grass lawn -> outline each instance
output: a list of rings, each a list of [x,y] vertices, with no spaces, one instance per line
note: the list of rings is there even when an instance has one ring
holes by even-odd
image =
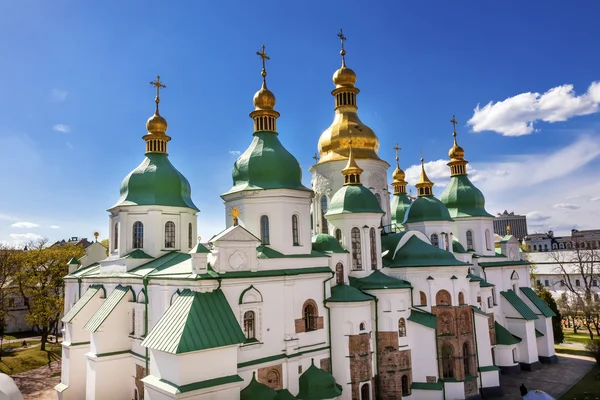
[[[595,365],[590,372],[589,372],[558,400],[594,400],[600,397],[600,366]]]
[[[53,361],[59,360],[62,354],[60,345],[47,344],[48,351],[41,351],[39,347],[30,348],[23,350],[17,351],[7,354],[3,354],[0,363],[0,372],[11,375],[48,365],[48,356]]]
[[[564,337],[564,341],[566,342],[583,344],[584,345],[588,344],[589,340],[590,340],[589,335],[587,329],[580,329],[577,334],[574,334],[572,329],[563,329]],[[596,337],[594,329],[593,331],[595,337]]]
[[[567,347],[559,345],[555,345],[555,349],[556,353],[561,354],[568,354],[580,356],[592,357],[592,354],[588,351],[584,349],[575,349],[571,347]]]

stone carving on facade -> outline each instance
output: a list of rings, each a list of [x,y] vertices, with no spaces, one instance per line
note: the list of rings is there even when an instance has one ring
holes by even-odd
[[[315,193],[322,194],[326,194],[327,192],[330,187],[330,180],[324,175],[317,173],[313,178],[312,183],[313,187],[312,188]]]
[[[450,313],[449,312],[445,312],[440,315],[440,333],[444,335],[448,335],[453,334],[453,319]]]

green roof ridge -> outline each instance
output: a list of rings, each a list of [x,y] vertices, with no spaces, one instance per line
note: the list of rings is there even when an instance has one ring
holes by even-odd
[[[538,319],[537,315],[533,312],[521,298],[511,289],[500,292],[501,294],[522,317],[527,320],[534,320]]]
[[[437,329],[437,320],[435,315],[425,311],[415,308],[411,308],[411,312],[408,318],[409,321],[413,322],[432,329]]]
[[[324,301],[327,302],[358,302],[371,301],[375,299],[375,297],[365,293],[358,289],[354,287],[347,285],[343,284],[339,284],[331,287],[331,296]]]
[[[71,322],[74,318],[97,293],[100,289],[104,290],[103,285],[90,285],[86,291],[80,298],[63,317],[61,321],[66,323]]]
[[[469,264],[456,259],[452,253],[431,245],[431,244],[424,241],[415,235],[412,235],[397,252],[392,260],[390,254],[383,257],[384,266],[389,268],[412,267],[443,266],[467,266]]]
[[[240,400],[277,400],[277,392],[273,389],[264,384],[261,383],[256,380],[256,372],[253,372],[252,378],[249,384],[245,388],[241,390],[240,395]]]
[[[118,285],[107,298],[102,305],[83,327],[83,329],[92,333],[96,332],[129,291],[131,291],[135,301],[135,295],[132,290],[131,286],[126,286]]]
[[[354,287],[361,290],[388,289],[413,288],[409,282],[389,276],[380,270],[374,270],[369,276],[361,278],[349,277],[350,284]]]
[[[314,359],[311,360],[311,366],[299,377],[299,392],[296,399],[305,400],[319,400],[334,399],[338,397],[342,394],[342,387],[336,383],[335,378],[329,373],[319,368],[314,365]]]
[[[123,257],[125,259],[152,259],[155,258],[151,256],[145,252],[141,249],[138,248],[130,252]]]
[[[495,322],[496,344],[503,345],[514,345],[519,343],[522,341],[521,338],[511,334],[506,328],[501,325],[496,321]]]
[[[520,289],[525,295],[541,313],[543,315],[546,317],[552,317],[557,316],[552,310],[537,294],[532,288],[528,287],[521,287]]]
[[[201,243],[199,242],[190,250],[189,254],[196,254],[200,253],[202,254],[206,253],[210,253],[212,252]]]

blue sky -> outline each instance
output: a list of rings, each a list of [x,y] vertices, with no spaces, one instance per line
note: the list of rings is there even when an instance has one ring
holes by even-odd
[[[402,146],[401,163],[413,182],[421,151],[439,194],[449,176],[444,164],[452,137],[451,114],[457,114],[460,143],[465,149],[474,180],[485,193],[489,212],[513,211],[529,215],[530,232],[551,229],[563,234],[572,228],[600,228],[600,183],[597,176],[600,151],[600,81],[596,26],[600,3],[589,1],[571,5],[563,1],[359,2],[280,2],[102,1],[2,1],[0,5],[0,117],[0,160],[3,194],[0,198],[0,240],[12,242],[42,236],[52,240],[74,236],[90,237],[95,229],[107,236],[107,209],[118,200],[120,181],[143,160],[145,121],[152,114],[154,93],[149,83],[158,73],[167,85],[162,95],[161,114],[169,121],[170,159],[191,182],[193,199],[199,207],[199,233],[207,238],[224,227],[224,209],[219,195],[231,187],[231,165],[252,140],[252,96],[260,86],[260,59],[254,54],[264,43],[270,56],[268,84],[277,97],[280,139],[302,164],[305,183],[311,182],[308,172],[320,133],[330,125],[333,115],[332,74],[340,66],[338,31],[342,26],[346,35],[347,64],[358,73],[360,119],[374,129],[381,141],[380,157],[393,162],[393,144]]]

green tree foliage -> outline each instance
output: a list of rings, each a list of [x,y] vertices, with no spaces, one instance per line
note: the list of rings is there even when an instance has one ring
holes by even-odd
[[[537,295],[543,300],[556,315],[552,318],[552,322],[554,341],[555,344],[561,344],[564,340],[564,335],[562,327],[562,317],[556,302],[552,296],[550,292],[541,285],[537,285],[536,288]]]
[[[17,273],[18,287],[26,301],[26,305],[29,311],[26,317],[27,322],[39,330],[41,337],[41,350],[45,350],[45,346],[48,336],[58,328],[59,318],[64,308],[64,290],[63,278],[68,272],[67,262],[73,257],[80,257],[85,253],[82,247],[68,244],[46,247],[46,240],[28,244],[28,250],[21,253],[20,267]]]

